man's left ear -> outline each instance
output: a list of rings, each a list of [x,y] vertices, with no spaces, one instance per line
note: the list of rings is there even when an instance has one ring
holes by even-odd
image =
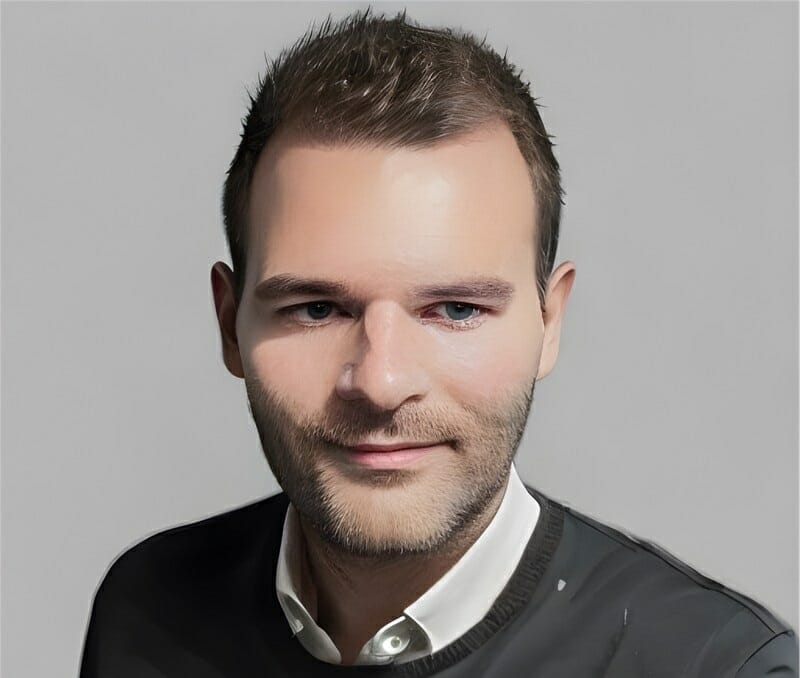
[[[575,278],[576,268],[574,263],[567,261],[559,265],[550,275],[543,312],[544,330],[543,343],[536,380],[544,378],[552,371],[558,355],[561,325],[565,307]]]

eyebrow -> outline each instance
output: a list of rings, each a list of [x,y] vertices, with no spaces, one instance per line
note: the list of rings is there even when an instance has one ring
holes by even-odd
[[[494,276],[478,276],[451,281],[447,283],[420,285],[413,288],[410,295],[413,300],[422,301],[441,299],[457,299],[466,298],[498,301],[502,303],[508,303],[514,295],[514,285],[504,279]],[[256,298],[263,301],[273,302],[289,296],[334,296],[353,304],[358,304],[358,297],[350,289],[347,284],[341,281],[296,276],[292,274],[277,274],[258,283],[254,292]]]

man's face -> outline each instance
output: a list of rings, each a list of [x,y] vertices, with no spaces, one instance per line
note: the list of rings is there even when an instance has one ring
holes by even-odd
[[[491,125],[422,150],[312,146],[275,138],[261,155],[251,187],[249,255],[244,293],[236,318],[236,336],[251,410],[270,468],[298,511],[330,544],[361,555],[379,556],[436,551],[479,516],[503,488],[529,412],[542,348],[544,326],[535,281],[534,242],[534,198],[525,162],[508,127]],[[274,275],[342,282],[347,291],[276,292]],[[383,453],[355,454],[348,446],[398,443],[435,443],[428,451],[403,460]],[[420,290],[463,284],[475,290]]]

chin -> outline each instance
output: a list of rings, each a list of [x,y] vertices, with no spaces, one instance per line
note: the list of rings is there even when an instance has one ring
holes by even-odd
[[[420,474],[403,470],[369,472],[368,483],[361,478],[323,476],[323,514],[314,520],[324,539],[333,545],[359,555],[380,556],[430,552],[436,550],[449,541],[453,532],[458,526],[459,511],[452,493],[459,484],[447,483],[444,476],[433,474]]]

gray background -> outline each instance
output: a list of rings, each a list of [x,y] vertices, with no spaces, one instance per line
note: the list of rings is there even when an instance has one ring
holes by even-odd
[[[410,16],[427,24],[463,26],[508,55],[532,82],[563,168],[567,202],[558,260],[575,260],[578,273],[564,324],[561,357],[554,373],[540,384],[517,464],[524,479],[576,508],[662,545],[706,573],[763,601],[797,627],[797,451],[797,4],[713,3],[408,4]],[[221,184],[239,138],[241,117],[264,61],[330,11],[338,15],[365,4],[12,4],[2,4],[2,586],[3,674],[17,678],[75,674],[93,591],[110,563],[124,548],[157,530],[241,505],[276,491],[246,406],[244,385],[223,368],[209,280],[210,265],[227,257],[219,210]],[[377,9],[394,12],[403,5],[381,2]]]

